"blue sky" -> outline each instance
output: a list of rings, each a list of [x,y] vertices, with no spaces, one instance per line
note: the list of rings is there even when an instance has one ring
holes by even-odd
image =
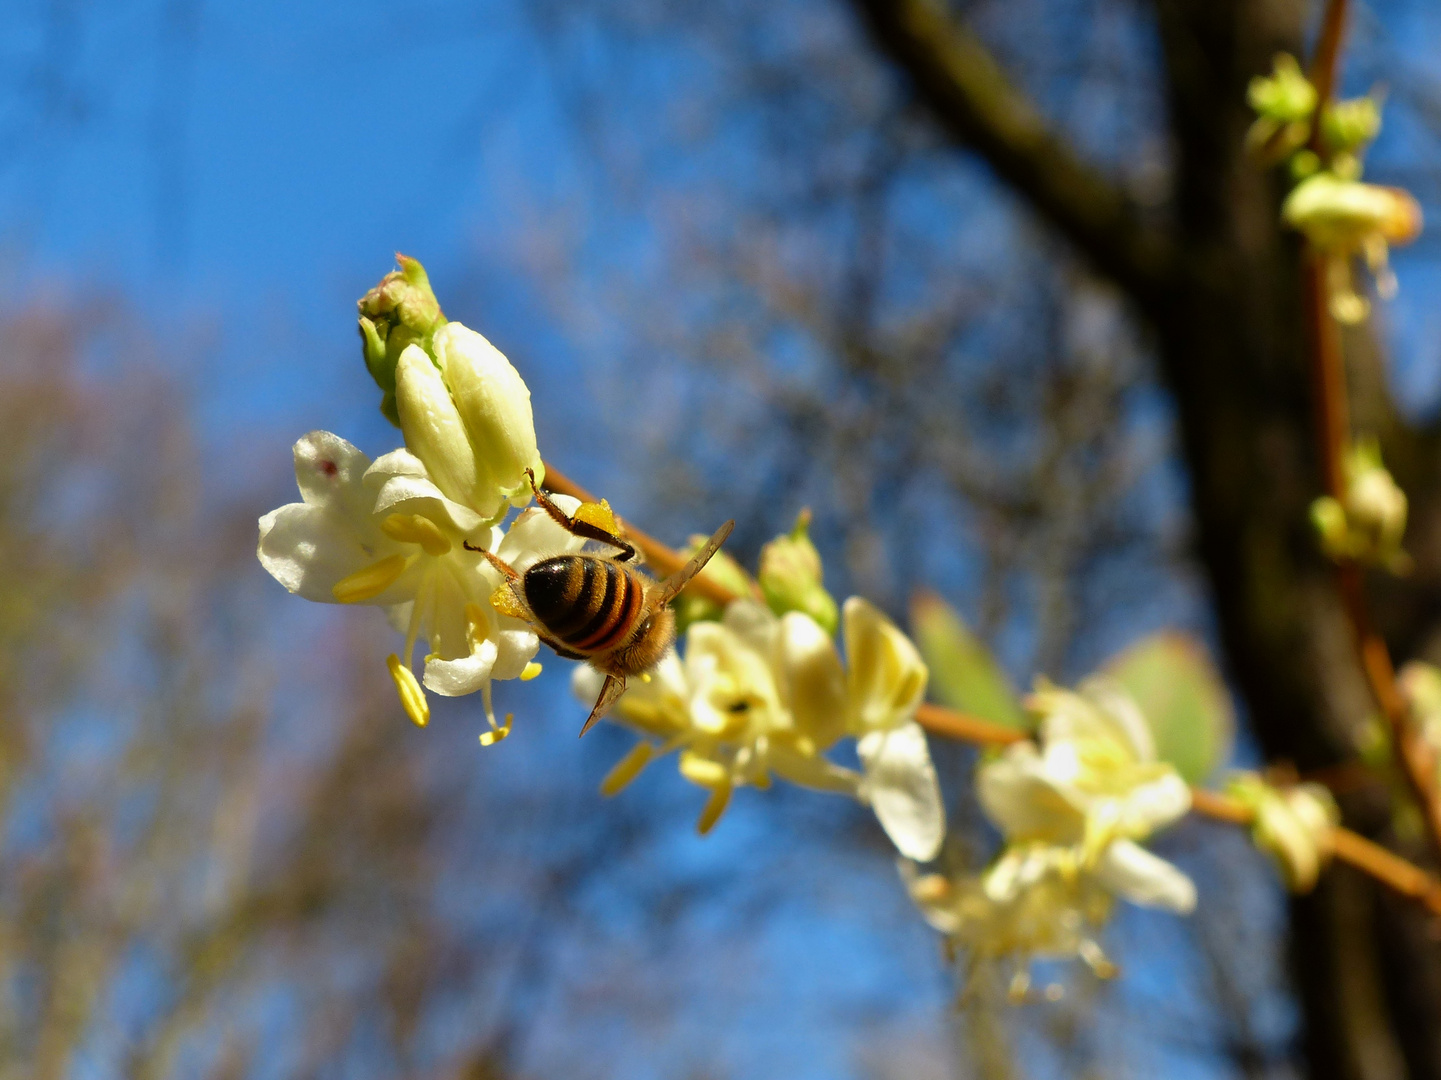
[[[242,464],[215,482],[276,501],[293,497],[285,475],[290,441],[315,426],[335,430],[377,454],[394,444],[360,362],[352,305],[400,250],[425,260],[451,315],[477,326],[509,353],[533,385],[542,442],[557,459],[633,492],[606,443],[614,428],[587,395],[616,375],[625,331],[605,316],[607,274],[648,279],[652,225],[664,208],[601,200],[596,192],[626,188],[627,170],[684,180],[726,159],[727,145],[710,148],[711,158],[647,154],[643,140],[595,152],[577,139],[576,104],[556,95],[552,53],[525,4],[209,3],[187,0],[117,0],[88,10],[17,0],[0,56],[0,242],[24,288],[119,291],[151,329],[189,391],[202,439]],[[679,1020],[624,1076],[671,1075],[707,1056],[736,1076],[825,1077],[857,1070],[855,1029],[874,1026],[870,1052],[945,1056],[947,983],[928,930],[911,918],[885,855],[814,848],[824,810],[808,806],[794,831],[784,821],[799,797],[773,804],[748,791],[717,836],[701,842],[689,830],[697,795],[663,768],[622,797],[676,813],[676,829],[583,897],[595,933],[558,934],[553,947],[571,969],[604,963],[696,967],[658,979],[656,994],[679,993]],[[1397,381],[1420,412],[1441,392],[1434,266],[1401,258],[1403,294],[1388,316],[1398,335]],[[1117,929],[1122,951],[1138,958],[1114,1007],[1137,1015],[1158,1001],[1187,1004],[1175,981],[1196,958],[1169,916],[1128,912]],[[580,1011],[564,985],[535,1003],[537,1027],[524,1055],[540,1075],[573,1066],[581,1038],[611,1039],[617,1061],[634,1052],[645,1023]],[[713,874],[738,882],[687,917],[677,957],[646,955],[642,911],[626,891],[635,880],[681,881]],[[572,736],[555,732],[503,750],[521,778],[563,751],[578,782],[590,788],[625,743],[607,736],[577,754]],[[578,309],[597,315],[580,333],[550,325],[544,268],[572,257]],[[727,905],[779,882],[786,899],[753,928],[727,924]],[[622,90],[633,103],[655,102],[676,61],[653,55]],[[1260,974],[1265,1039],[1283,1046],[1292,1021],[1289,1004]],[[1213,1058],[1146,1046],[1138,1054],[1161,1054],[1167,1076],[1225,1075]],[[538,712],[574,709],[555,673],[520,699]],[[1005,237],[999,224],[966,246],[978,264],[995,258]],[[1405,41],[1419,56],[1436,36],[1434,21],[1416,14]],[[1253,912],[1274,929],[1280,907],[1253,875]],[[473,753],[469,716],[459,734],[425,733]],[[822,858],[798,883],[787,881],[789,859]],[[959,180],[956,201],[981,201],[982,181]],[[607,245],[565,243],[599,224]],[[485,763],[476,775],[505,788],[497,766]],[[633,112],[638,129],[660,125],[659,114]],[[1062,1067],[1035,1050],[1037,1076]],[[334,615],[291,615],[302,629]],[[597,182],[601,160],[615,173]]]

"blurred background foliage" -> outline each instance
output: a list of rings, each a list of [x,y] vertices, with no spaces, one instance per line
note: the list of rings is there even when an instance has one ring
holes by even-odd
[[[1237,672],[1236,629],[1196,505],[1195,441],[1177,437],[1176,333],[1033,201],[964,147],[890,60],[862,3],[618,0],[225,5],[192,0],[19,0],[0,44],[0,238],[8,253],[0,331],[0,748],[5,817],[0,857],[0,1075],[19,1077],[807,1077],[1436,1076],[1434,985],[1423,962],[1377,961],[1370,943],[1388,910],[1355,883],[1292,906],[1240,834],[1188,821],[1159,844],[1198,881],[1201,911],[1191,920],[1126,909],[1107,942],[1125,977],[1108,985],[1062,971],[1065,999],[1011,1010],[991,991],[952,1011],[955,980],[897,881],[888,845],[864,812],[807,791],[745,792],[712,838],[692,835],[697,793],[664,768],[607,802],[595,787],[629,740],[605,726],[578,745],[563,663],[501,694],[517,733],[482,752],[472,702],[449,703],[426,732],[406,724],[381,667],[389,632],[365,611],[314,610],[284,595],[253,560],[255,518],[293,496],[289,444],[323,426],[378,454],[394,444],[360,362],[352,304],[402,250],[424,259],[449,314],[483,331],[511,356],[532,388],[543,453],[669,542],[736,517],[730,550],[746,563],[807,504],[834,594],[864,593],[903,619],[918,588],[944,599],[1001,658],[996,684],[1075,680],[1149,633],[1173,626],[1206,636]],[[1308,5],[1111,0],[970,0],[950,7],[1082,159],[1110,177],[1143,222],[1198,229],[1176,193],[1197,186],[1238,209],[1226,250],[1281,249],[1264,179],[1239,167],[1243,81],[1313,29]],[[1384,78],[1392,97],[1369,174],[1410,187],[1436,216],[1441,18],[1424,2],[1358,5],[1344,73],[1348,93]],[[1397,424],[1427,422],[1441,396],[1436,250],[1426,239],[1396,258],[1403,292],[1381,315]],[[1262,706],[1241,671],[1241,756],[1331,764],[1344,744]],[[1187,64],[1228,72],[1209,107],[1235,137],[1198,178],[1174,83]],[[936,746],[956,830],[945,858],[978,865],[993,844],[970,799],[971,750]],[[1431,522],[1421,536],[1419,584],[1394,621],[1414,652],[1424,645]],[[1256,421],[1237,454],[1291,476],[1285,430]],[[1299,370],[1277,409],[1305,412]],[[1242,468],[1237,483],[1259,501],[1274,491]],[[1251,359],[1224,351],[1205,360],[1218,373]],[[1344,1053],[1315,1041],[1329,1023]]]

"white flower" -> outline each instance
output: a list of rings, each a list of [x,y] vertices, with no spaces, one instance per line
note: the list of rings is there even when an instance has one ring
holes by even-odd
[[[1047,857],[1062,860],[1073,858],[1075,867],[1113,893],[1138,904],[1188,913],[1195,907],[1195,888],[1188,877],[1135,842],[1182,816],[1190,807],[1190,789],[1171,765],[1156,761],[1152,738],[1138,707],[1122,689],[1105,679],[1091,679],[1075,693],[1044,685],[1030,698],[1029,707],[1043,715],[1040,752],[1032,743],[1018,743],[979,770],[978,793],[983,808],[1005,834],[1008,846],[1033,850],[1038,846],[1072,853]],[[1027,883],[1004,858],[985,878],[986,893],[999,902],[1009,899]]]
[[[534,471],[538,483],[545,475],[536,443],[529,389],[511,364],[485,337],[461,324],[451,321],[433,333],[434,361],[418,344],[405,347],[395,369],[397,415],[408,449],[423,462],[431,478],[447,498],[470,508],[489,524],[499,521],[510,505],[523,506],[531,495],[526,469]]]
[[[851,596],[842,607],[842,626],[847,662],[846,684],[847,730],[858,738],[857,750],[867,775],[864,791],[888,835],[903,855],[923,862],[938,854],[945,832],[945,809],[924,732],[913,718],[927,687],[928,670],[911,640],[867,600]]]
[[[373,463],[353,445],[328,432],[311,432],[295,445],[296,474],[303,501],[284,506],[260,518],[259,560],[289,591],[316,601],[383,606],[406,638],[403,653],[387,661],[407,712],[418,725],[428,722],[429,708],[410,666],[417,639],[428,645],[423,684],[432,691],[450,697],[482,690],[494,731],[499,731],[489,705],[490,680],[526,676],[539,645],[536,635],[524,622],[498,614],[488,602],[501,577],[478,549],[490,550],[521,570],[542,555],[578,550],[581,543],[538,510],[524,512],[507,533],[485,522],[476,511],[447,497],[415,454],[397,449]]]
[[[684,661],[671,650],[646,681],[633,679],[611,715],[661,742],[643,742],[615,767],[602,786],[607,795],[622,789],[653,757],[679,750],[679,770],[688,779],[712,792],[698,824],[706,833],[722,815],[736,786],[769,787],[772,773],[799,785],[858,797],[861,777],[827,760],[822,754],[844,733],[844,674],[830,639],[810,617],[793,611],[779,620],[760,604],[739,600],[728,607],[722,622],[702,621],[688,628]],[[573,688],[580,699],[594,701],[602,677],[587,666],[575,669]]]
[[[1108,891],[1088,875],[1077,873],[1064,850],[1040,845],[1008,850],[986,878],[970,876],[954,880],[940,874],[918,875],[913,864],[903,860],[898,866],[912,898],[930,925],[946,936],[949,951],[964,951],[972,978],[986,965],[1005,961],[1012,967],[1009,987],[1012,1000],[1023,1000],[1030,985],[1030,961],[1082,958],[1099,977],[1110,978],[1116,971],[1095,939],[1111,915],[1112,899]],[[989,887],[990,877],[1003,876],[1017,885],[1000,893]]]

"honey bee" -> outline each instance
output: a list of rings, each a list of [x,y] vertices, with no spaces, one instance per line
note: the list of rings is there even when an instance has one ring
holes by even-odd
[[[535,627],[541,639],[563,658],[583,660],[606,676],[602,690],[580,733],[584,735],[624,692],[628,677],[643,675],[660,661],[676,637],[675,616],[668,604],[707,563],[731,533],[735,521],[727,521],[682,568],[658,582],[632,564],[637,550],[620,535],[607,507],[585,504],[573,514],[567,514],[540,490],[527,469],[538,506],[571,534],[616,548],[617,554],[565,554],[539,560],[521,574],[488,551],[483,554],[505,575],[506,583],[491,601],[503,613],[523,619]]]

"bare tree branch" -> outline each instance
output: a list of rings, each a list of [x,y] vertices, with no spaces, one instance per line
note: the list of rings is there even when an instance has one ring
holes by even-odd
[[[1165,289],[1173,259],[1171,240],[1162,228],[1144,222],[1137,206],[1108,177],[1081,159],[1063,137],[1051,129],[1037,108],[1009,80],[983,44],[932,0],[852,0],[878,46],[909,75],[921,99],[952,137],[979,153],[993,169],[1081,251],[1095,268],[1145,305]]]

